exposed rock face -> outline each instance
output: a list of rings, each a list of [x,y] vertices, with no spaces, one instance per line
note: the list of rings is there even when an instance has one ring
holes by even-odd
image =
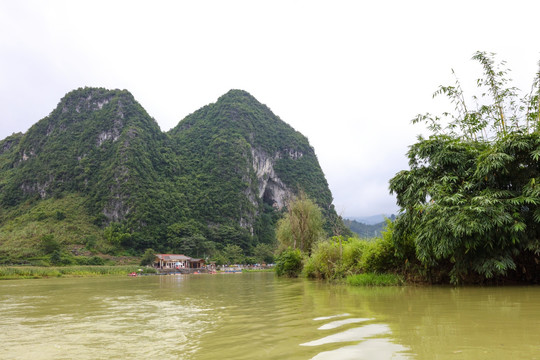
[[[130,212],[129,201],[129,197],[119,194],[115,194],[112,199],[110,199],[106,207],[104,208],[103,213],[105,215],[109,222],[120,221],[126,218]]]
[[[258,195],[264,202],[277,208],[277,209],[281,209],[285,206],[288,199],[290,199],[293,194],[290,190],[275,173],[274,168],[275,160],[280,157],[280,153],[270,156],[262,150],[252,148],[253,169],[255,171],[258,182]]]
[[[67,99],[62,109],[62,112],[65,113],[69,112],[69,108],[74,107],[74,110],[78,113],[89,111],[90,112],[100,110],[114,98],[110,93],[103,89],[95,89],[85,97],[71,98]]]
[[[1,141],[0,142],[0,155],[9,151],[18,144],[22,135],[21,133],[17,133]]]
[[[54,178],[52,177],[47,181],[43,183],[38,182],[34,183],[30,182],[24,183],[20,186],[21,190],[26,193],[37,193],[40,197],[41,199],[45,199],[47,196],[47,190],[50,185],[50,184],[54,182]]]
[[[109,186],[110,191],[110,195],[106,204],[104,207],[103,212],[109,222],[121,221],[127,217],[131,210],[129,195],[123,193],[123,188],[125,187],[129,177],[129,169],[125,166],[120,166],[115,169],[113,181]]]

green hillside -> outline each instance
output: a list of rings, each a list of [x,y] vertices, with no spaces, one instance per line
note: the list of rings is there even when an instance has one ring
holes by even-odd
[[[273,114],[270,110],[245,91],[233,90],[187,117],[165,134],[128,91],[85,88],[73,91],[66,95],[50,115],[39,121],[24,134],[14,134],[0,142],[0,261],[9,262],[46,254],[42,240],[54,238],[64,251],[75,253],[81,246],[95,253],[114,253],[139,254],[147,248],[165,252],[180,252],[195,256],[207,256],[217,253],[226,245],[237,245],[247,254],[251,254],[259,243],[274,245],[274,225],[289,200],[302,191],[315,200],[325,213],[327,230],[346,231],[341,220],[334,211],[331,194],[314,152],[307,139]]]

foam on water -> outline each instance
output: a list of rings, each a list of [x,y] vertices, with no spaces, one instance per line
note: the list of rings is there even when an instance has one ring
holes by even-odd
[[[341,320],[331,322],[321,326],[317,329],[322,330],[327,330],[337,328],[345,325],[352,324],[373,320],[372,318],[351,318],[347,319]]]
[[[348,313],[345,313],[341,314],[335,315],[323,317],[318,317],[312,320],[316,321],[329,320],[335,318],[349,316],[351,315]]]

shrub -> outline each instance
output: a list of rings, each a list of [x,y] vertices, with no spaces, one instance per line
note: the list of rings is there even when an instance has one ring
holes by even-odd
[[[53,265],[57,265],[61,264],[62,260],[60,251],[59,250],[55,250],[51,253],[50,258],[50,263]]]
[[[392,242],[383,238],[379,238],[372,242],[368,243],[361,259],[361,267],[366,272],[373,272],[380,273],[395,270],[396,264],[396,259],[394,255],[395,250]]]
[[[44,253],[47,254],[51,254],[51,255],[56,252],[60,252],[61,248],[61,244],[56,240],[52,234],[48,234],[43,236],[42,235],[40,246]]]
[[[105,260],[102,258],[97,256],[93,256],[88,260],[89,265],[105,265]]]
[[[97,238],[95,235],[91,235],[86,237],[83,239],[83,244],[84,244],[86,249],[90,250],[94,250],[96,246],[97,242]]]
[[[306,262],[306,266],[304,269],[304,274],[309,277],[325,279],[330,279],[340,277],[343,271],[342,265],[340,248],[339,243],[331,240],[323,241],[317,243],[314,248],[310,257]]]
[[[345,274],[352,274],[360,272],[361,268],[361,259],[363,254],[365,250],[368,245],[368,241],[357,238],[350,238],[344,243],[343,250],[343,265]]]
[[[330,279],[343,278],[345,275],[358,273],[362,271],[360,264],[361,257],[367,245],[367,241],[356,238],[343,239],[342,237],[334,237],[328,240],[317,243],[313,250],[311,257],[306,262],[304,269],[304,274],[309,277],[324,279]]]
[[[302,271],[303,266],[302,259],[303,261],[302,255],[299,249],[294,249],[288,248],[278,255],[276,260],[275,271],[278,276],[297,277]]]
[[[106,261],[102,258],[98,256],[87,257],[85,256],[79,256],[74,258],[74,262],[78,265],[104,265]]]
[[[383,232],[382,238],[378,238],[374,241],[368,242],[361,259],[361,266],[365,272],[375,272],[379,273],[391,271],[394,271],[400,267],[401,261],[398,259],[395,245],[393,239],[393,224],[388,224],[387,230]]]
[[[66,216],[64,212],[57,210],[55,214],[55,216],[56,220],[60,221],[66,218]]]

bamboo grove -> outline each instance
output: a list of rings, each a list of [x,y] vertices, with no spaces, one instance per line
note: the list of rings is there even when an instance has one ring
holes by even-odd
[[[409,170],[399,172],[390,181],[390,192],[396,195],[400,213],[395,223],[394,240],[397,249],[404,257],[416,257],[426,275],[434,279],[448,278],[453,283],[484,281],[488,279],[510,279],[537,283],[540,277],[540,117],[539,108],[540,70],[536,72],[530,93],[524,95],[511,83],[505,61],[497,62],[493,53],[477,52],[472,59],[478,62],[483,70],[483,76],[476,81],[479,95],[467,100],[457,76],[454,86],[440,86],[433,96],[446,96],[454,107],[453,111],[437,116],[430,114],[418,115],[412,123],[424,122],[432,133],[428,138],[420,137],[408,152]]]

